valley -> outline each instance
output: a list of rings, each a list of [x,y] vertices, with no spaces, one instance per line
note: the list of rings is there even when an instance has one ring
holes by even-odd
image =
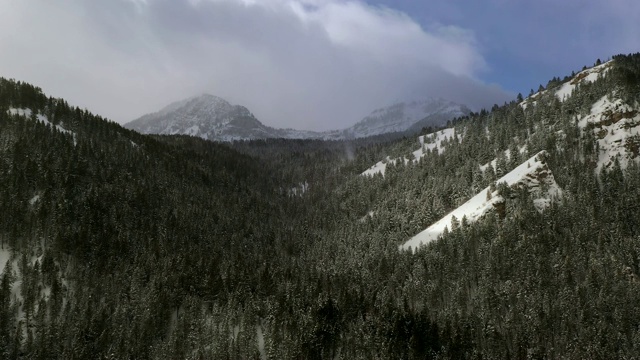
[[[467,111],[416,130],[389,125],[391,130],[409,131],[397,137],[377,132],[383,116],[361,123],[372,125],[361,136],[301,139],[275,131],[259,122],[248,109],[211,96],[185,100],[126,127],[47,95],[35,85],[0,78],[0,265],[5,265],[0,276],[0,356],[4,358],[267,359],[371,359],[632,358],[640,352],[640,206],[640,175],[637,125],[640,121],[640,54],[615,55],[610,61],[589,67],[528,96],[476,112]],[[181,122],[163,115],[179,113]],[[208,113],[210,123],[198,117]]]

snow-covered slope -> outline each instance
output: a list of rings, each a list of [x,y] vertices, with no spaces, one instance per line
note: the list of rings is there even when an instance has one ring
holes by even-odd
[[[431,126],[438,127],[446,124],[448,120],[467,115],[471,112],[466,106],[442,99],[436,99],[431,98],[423,100],[417,101],[402,102],[383,108],[375,110],[369,115],[353,126],[344,131],[354,137],[364,137],[392,132],[401,132],[409,130],[419,130],[424,127]]]
[[[593,82],[597,80],[600,76],[604,76],[613,63],[610,61],[605,63],[604,63],[582,71],[577,74],[570,80],[564,83],[555,93],[559,100],[563,101],[569,97],[577,86],[586,82]]]
[[[560,197],[562,193],[545,161],[546,152],[542,151],[529,159],[498,180],[498,184],[505,183],[513,189],[526,188],[534,195],[534,204],[540,212],[548,207],[553,199]],[[492,191],[489,186],[465,203],[429,227],[412,238],[399,248],[414,251],[420,246],[435,240],[444,233],[445,229],[451,230],[455,222],[460,223],[464,217],[468,223],[475,222],[488,212],[499,207],[506,200],[496,191]]]
[[[388,157],[386,159],[375,164],[361,174],[363,176],[372,176],[378,173],[384,176],[388,164],[396,164],[399,160],[406,164],[410,162],[416,163],[430,151],[437,149],[438,154],[442,154],[445,149],[444,142],[452,140],[455,135],[455,128],[447,128],[434,133],[429,134],[418,137],[418,141],[420,145],[420,148],[412,152],[412,160],[406,157],[403,157],[395,159]],[[457,134],[458,139],[461,140],[462,136]]]
[[[524,109],[531,105],[535,106],[541,96],[543,96],[549,91],[553,92],[560,101],[563,101],[569,98],[578,85],[595,82],[598,79],[606,74],[613,64],[613,60],[612,60],[584,70],[576,74],[570,79],[566,81],[561,85],[550,89],[537,92],[524,99],[519,105]]]
[[[576,116],[575,120],[584,134],[591,132],[595,137],[599,151],[596,170],[598,173],[603,169],[611,168],[617,158],[621,167],[625,168],[631,160],[640,160],[640,104],[631,105],[624,102],[620,97],[617,89],[612,89],[609,93],[598,100],[592,105],[589,114],[582,116]],[[558,87],[535,93],[520,103],[521,108],[525,109],[530,105],[536,105],[540,98],[550,92],[562,102],[570,97],[579,85],[587,83],[592,83],[605,76],[615,66],[614,59],[578,73]]]
[[[600,171],[603,167],[610,168],[617,158],[622,168],[625,168],[630,160],[637,159],[640,152],[640,113],[637,107],[632,107],[616,97],[615,93],[603,97],[596,102],[591,108],[590,113],[579,120],[578,125],[585,132],[592,131],[596,138],[599,150],[599,156],[596,170]]]
[[[47,117],[41,114],[36,114],[35,120],[44,124],[63,133],[68,134],[72,136],[75,144],[77,140],[76,135],[73,131],[67,130],[63,125],[65,124],[59,124],[55,125],[49,121]],[[7,112],[12,115],[16,115],[21,116],[27,118],[33,118],[33,113],[31,109],[25,108],[10,108]]]

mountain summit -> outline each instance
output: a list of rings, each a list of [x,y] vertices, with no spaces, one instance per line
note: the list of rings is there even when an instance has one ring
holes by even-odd
[[[227,141],[241,139],[272,137],[275,130],[264,125],[254,117],[252,113],[244,106],[234,105],[219,97],[208,94],[203,95],[172,103],[156,113],[145,115],[125,125],[127,127],[146,134],[182,134],[196,136],[206,139]]]
[[[208,140],[221,141],[243,140],[263,138],[339,139],[358,138],[394,132],[416,131],[427,126],[441,126],[451,119],[469,114],[470,110],[466,106],[442,99],[428,99],[417,101],[401,102],[376,110],[351,127],[341,130],[321,132],[287,129],[277,129],[262,124],[245,106],[233,105],[220,97],[205,94],[173,103],[155,113],[145,115],[125,125],[125,127],[147,134],[164,134],[168,135],[179,134],[197,136]]]

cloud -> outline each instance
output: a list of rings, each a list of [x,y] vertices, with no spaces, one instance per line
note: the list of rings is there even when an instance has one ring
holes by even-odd
[[[374,6],[358,1],[324,0],[121,0],[94,2],[75,0],[60,0],[55,3],[31,0],[0,0],[0,7],[8,10],[0,13],[0,75],[28,81],[40,86],[47,92],[122,123],[156,110],[170,102],[206,91],[246,106],[262,121],[271,126],[322,130],[348,127],[375,108],[403,99],[430,96],[441,96],[479,108],[502,102],[513,97],[495,85],[487,85],[476,79],[488,69],[473,32],[460,27],[435,24],[425,29],[406,14],[386,7]]]
[[[486,72],[480,73],[477,77],[499,82],[503,87],[525,93],[555,76],[563,77],[585,65],[592,65],[598,57],[603,60],[615,54],[636,52],[640,50],[640,21],[640,3],[636,0],[616,0],[606,1],[584,0],[551,0],[529,1],[493,0],[471,2],[467,0],[431,0],[427,8],[418,1],[376,0],[385,2],[393,6],[399,6],[426,22],[447,21],[451,23],[463,24],[474,31],[477,40],[482,46],[482,52],[491,66]]]

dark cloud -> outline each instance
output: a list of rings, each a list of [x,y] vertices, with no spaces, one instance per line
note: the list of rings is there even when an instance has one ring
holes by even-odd
[[[249,107],[260,120],[272,126],[322,130],[347,127],[371,110],[397,100],[427,96],[441,96],[479,108],[502,102],[513,97],[494,85],[488,85],[476,80],[487,68],[472,31],[454,26],[434,26],[426,30],[404,13],[355,1],[323,0],[199,0],[127,0],[101,1],[61,0],[54,3],[32,0],[0,0],[0,6],[7,11],[0,12],[0,75],[13,77],[40,85],[48,92],[120,122],[125,122],[177,100],[203,92],[208,92]]]

